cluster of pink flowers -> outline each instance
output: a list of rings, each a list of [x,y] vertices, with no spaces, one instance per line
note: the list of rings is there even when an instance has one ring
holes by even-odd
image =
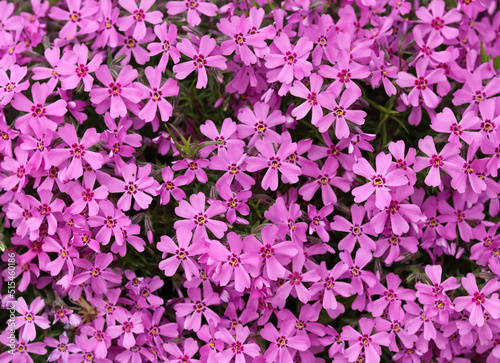
[[[0,363],[55,362],[70,363],[187,362],[195,363],[294,362],[500,362],[500,199],[500,10],[495,0],[458,0],[454,9],[446,1],[362,0],[264,0],[246,1],[166,0],[37,0],[14,2],[0,0],[0,183],[1,317],[6,317],[0,336]],[[8,317],[14,305],[16,318]]]

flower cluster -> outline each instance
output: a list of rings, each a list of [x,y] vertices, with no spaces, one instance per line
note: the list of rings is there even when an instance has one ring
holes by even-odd
[[[365,0],[212,1],[208,0],[36,0],[17,2],[0,0],[0,185],[1,317],[15,304],[16,317],[2,328],[0,362],[194,362],[209,363],[280,362],[500,362],[500,199],[500,14],[496,0],[423,1]],[[15,270],[6,268],[14,257]]]

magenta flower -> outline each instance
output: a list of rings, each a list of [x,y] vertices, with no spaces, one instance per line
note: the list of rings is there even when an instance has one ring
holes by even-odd
[[[75,56],[76,66],[73,60],[71,62],[68,60],[61,60],[58,65],[58,71],[61,76],[61,84],[63,89],[74,89],[79,85],[80,81],[84,83],[84,91],[89,92],[92,88],[94,78],[89,74],[96,71],[102,62],[103,58],[100,54],[95,54],[90,62],[88,62],[88,49],[85,44],[77,45],[73,49]]]
[[[425,58],[419,60],[416,64],[416,77],[406,72],[399,72],[398,75],[397,84],[401,87],[413,87],[408,96],[408,103],[415,107],[419,106],[420,102],[418,97],[422,97],[424,104],[430,108],[437,108],[439,102],[439,98],[432,90],[432,84],[446,81],[446,77],[442,68],[439,68],[427,73],[427,69],[429,64],[429,58]]]
[[[105,254],[97,254],[97,255],[93,264],[89,261],[85,259],[74,259],[74,265],[86,270],[74,276],[71,280],[71,285],[77,285],[90,280],[90,283],[94,292],[105,294],[109,287],[107,283],[118,284],[122,281],[121,275],[118,275],[109,268],[108,267],[113,260],[113,256],[110,252]]]
[[[390,343],[389,334],[386,332],[380,332],[372,335],[372,332],[375,324],[373,320],[366,318],[361,318],[359,321],[360,328],[362,333],[361,334],[348,325],[343,327],[341,337],[346,341],[348,341],[350,346],[345,350],[345,356],[350,362],[354,362],[363,353],[366,361],[372,363],[372,362],[376,363],[380,362],[381,353],[381,346],[388,346]]]
[[[154,0],[141,0],[140,4],[138,7],[136,1],[132,0],[119,0],[119,5],[132,14],[119,18],[116,23],[120,31],[127,31],[133,27],[133,36],[135,40],[140,41],[146,36],[146,22],[153,24],[159,24],[162,20],[162,13],[159,11],[155,11],[147,12],[154,4]]]
[[[472,273],[468,273],[467,276],[462,278],[461,281],[462,285],[468,293],[470,295],[455,298],[453,302],[457,311],[467,310],[470,314],[469,318],[469,322],[474,326],[482,327],[485,323],[484,313],[486,312],[495,319],[500,318],[500,302],[496,294],[492,297],[488,298],[488,296],[499,291],[500,289],[500,281],[496,279],[489,280],[483,288],[479,291],[476,281],[476,277]]]
[[[27,89],[30,84],[29,80],[21,81],[25,76],[27,72],[27,67],[21,67],[17,65],[12,65],[9,70],[10,70],[10,75],[9,77],[4,69],[0,70],[0,106],[4,106],[10,103],[15,94],[19,93]]]
[[[199,48],[194,46],[192,42],[185,38],[179,43],[177,43],[177,49],[182,53],[193,60],[187,62],[176,64],[172,69],[177,79],[184,79],[191,73],[196,70],[198,74],[198,80],[196,86],[198,89],[206,87],[208,82],[206,67],[212,67],[224,70],[227,68],[226,63],[226,58],[221,55],[217,55],[218,47],[215,40],[206,35],[200,39]],[[170,1],[167,5],[175,2]]]
[[[318,211],[316,207],[310,204],[308,206],[308,216],[311,221],[309,228],[309,232],[310,236],[315,231],[319,237],[325,242],[329,241],[330,237],[327,231],[328,226],[327,222],[326,217],[333,212],[334,206],[331,204],[326,205]]]
[[[323,85],[323,78],[314,72],[309,78],[310,84],[310,90],[300,81],[294,81],[293,85],[290,89],[290,93],[294,96],[304,99],[306,99],[306,101],[292,110],[292,115],[298,119],[303,119],[312,108],[311,122],[316,125],[323,115],[322,105],[318,101],[318,97],[321,93],[321,89]]]
[[[85,358],[89,358],[88,352],[94,352],[90,356],[91,363],[94,359],[94,358],[101,359],[105,358],[108,354],[108,347],[110,347],[111,337],[109,336],[104,328],[105,321],[103,317],[98,317],[90,324],[86,324],[81,328],[81,332],[87,336],[90,336],[90,338],[86,340],[87,337],[82,341],[75,339],[77,345],[81,345],[81,346],[87,354],[85,354]],[[80,336],[75,337],[79,338]]]
[[[35,215],[31,218],[29,223],[30,229],[39,234],[40,230],[39,229],[40,225],[46,220],[48,227],[47,231],[49,235],[53,235],[56,233],[58,222],[58,218],[56,218],[56,214],[59,218],[59,214],[63,209],[65,205],[63,200],[56,198],[53,201],[54,194],[48,190],[38,190],[38,194],[40,197],[40,201],[34,204],[38,211],[37,215]]]
[[[265,65],[267,68],[272,70],[267,72],[268,82],[274,82],[278,81],[290,86],[294,79],[300,80],[310,75],[313,68],[312,64],[307,60],[313,47],[313,43],[304,37],[299,38],[296,45],[292,46],[289,38],[286,34],[282,34],[280,37],[276,37],[273,43],[276,47],[276,51],[265,56]]]
[[[480,127],[478,120],[474,112],[469,111],[464,114],[460,122],[458,122],[452,110],[448,108],[444,108],[442,112],[439,113],[432,119],[431,128],[436,131],[442,133],[450,133],[448,140],[450,143],[454,143],[461,147],[461,143],[460,139],[470,145],[474,141],[478,141],[481,139],[481,135],[476,132],[465,130],[476,129]]]
[[[394,261],[398,260],[401,253],[401,248],[411,253],[416,253],[418,250],[418,240],[412,236],[404,237],[394,234],[390,234],[388,237],[380,240],[376,244],[376,248],[374,252],[374,257],[379,257],[384,256],[383,262],[387,265],[391,265]],[[387,249],[390,251],[386,254]]]
[[[156,42],[148,44],[147,48],[149,51],[151,56],[162,53],[158,66],[161,72],[165,72],[166,67],[170,56],[175,64],[179,62],[181,56],[179,51],[175,46],[177,39],[177,26],[173,24],[168,25],[166,21],[160,25],[155,25],[154,31],[160,42],[156,44]]]
[[[182,1],[168,1],[166,5],[167,11],[169,15],[176,15],[181,13],[187,10],[187,21],[190,26],[194,27],[200,24],[201,20],[200,13],[211,17],[215,17],[218,9],[216,5],[210,2],[202,0],[186,0]]]
[[[132,81],[137,78],[139,72],[128,65],[123,67],[115,81],[111,75],[109,68],[105,65],[101,65],[96,72],[96,76],[106,87],[94,87],[89,93],[91,102],[95,104],[97,113],[102,114],[109,110],[112,118],[123,117],[127,114],[127,110],[130,110],[137,115],[139,106],[135,105],[141,101],[141,92]]]
[[[85,173],[82,185],[75,183],[73,188],[69,189],[69,194],[71,195],[74,202],[67,208],[70,213],[77,214],[81,212],[86,208],[87,208],[89,215],[97,215],[99,208],[98,201],[101,200],[106,199],[108,195],[108,188],[104,185],[94,188],[96,177],[94,173],[91,174]]]
[[[493,77],[487,84],[483,86],[483,80],[479,74],[475,73],[476,74],[467,74],[463,88],[456,91],[453,95],[454,97],[452,101],[453,105],[469,104],[466,110],[469,111],[477,111],[479,104],[484,101],[500,93],[500,77]]]
[[[339,281],[348,269],[348,267],[344,262],[340,261],[330,270],[327,269],[324,261],[323,260],[319,268],[320,281],[313,284],[310,289],[311,294],[314,295],[319,291],[323,293],[322,305],[325,310],[333,310],[337,309],[338,303],[335,297],[336,295],[340,295],[344,297],[348,297],[351,296],[351,285],[345,282]]]
[[[27,184],[32,167],[31,163],[29,160],[29,153],[17,146],[14,151],[16,157],[14,158],[7,156],[0,164],[3,170],[4,171],[9,172],[9,176],[0,179],[0,187],[7,191],[14,190],[12,191],[21,192],[25,186]]]
[[[205,237],[206,239],[208,237],[206,229],[208,228],[217,238],[222,238],[228,226],[223,222],[212,218],[217,215],[225,212],[226,208],[220,200],[215,200],[206,211],[205,208],[206,196],[201,192],[197,194],[192,194],[190,197],[190,203],[184,200],[179,201],[179,206],[175,208],[175,213],[180,217],[188,219],[184,220],[177,220],[174,224],[174,229],[184,228],[190,231],[195,229],[194,236],[194,241],[196,242]]]
[[[165,167],[162,171],[162,177],[165,183],[160,186],[157,190],[157,192],[160,196],[160,203],[163,205],[168,204],[171,196],[178,201],[186,198],[185,192],[181,189],[179,187],[187,184],[187,179],[185,176],[181,176],[174,178],[174,174],[173,170],[169,167]]]
[[[359,159],[358,163],[353,166],[353,171],[357,174],[362,176],[370,180],[370,182],[359,187],[353,189],[352,193],[355,197],[354,202],[360,203],[366,200],[375,192],[376,194],[375,205],[378,209],[382,210],[389,206],[391,199],[390,191],[394,187],[405,185],[407,185],[408,181],[403,170],[398,169],[388,172],[392,158],[390,154],[379,153],[376,158],[376,172],[366,159]]]
[[[428,7],[422,6],[415,12],[422,25],[418,25],[417,28],[421,30],[424,35],[430,32],[431,34],[435,33],[440,34],[447,39],[453,39],[459,36],[458,28],[457,29],[447,25],[449,24],[461,21],[462,16],[458,10],[453,8],[445,14],[445,2],[441,0],[437,0],[430,3]]]
[[[148,122],[152,121],[156,114],[158,108],[160,111],[162,121],[167,121],[172,114],[172,105],[165,99],[168,97],[176,96],[180,90],[177,84],[173,79],[168,79],[160,88],[161,78],[161,72],[159,68],[147,67],[145,71],[146,76],[150,85],[149,88],[140,83],[138,88],[143,89],[144,94],[148,99],[147,103],[138,114],[138,116]]]
[[[107,327],[106,333],[113,339],[120,337],[121,341],[121,345],[126,349],[130,349],[136,344],[136,340],[134,334],[138,334],[143,332],[144,328],[142,322],[142,312],[136,312],[132,315],[129,311],[117,310],[115,314],[116,320],[122,325],[115,325]]]
[[[164,271],[166,276],[173,276],[176,272],[181,264],[184,271],[184,275],[189,282],[193,278],[191,277],[198,275],[199,267],[194,256],[205,253],[206,247],[202,240],[191,244],[192,233],[183,229],[177,229],[176,233],[177,241],[177,245],[169,236],[161,236],[161,240],[157,245],[158,250],[163,251],[162,260],[159,264],[159,268]],[[168,254],[174,255],[165,259]]]
[[[135,210],[147,209],[153,200],[152,195],[156,195],[156,191],[159,186],[158,182],[149,176],[151,172],[151,164],[147,164],[143,167],[139,167],[134,163],[130,163],[128,164],[120,165],[120,172],[124,180],[113,178],[106,178],[105,182],[108,187],[110,193],[123,193],[117,203],[117,207],[123,211],[127,211],[131,208],[132,199],[135,201],[133,206]]]
[[[212,321],[214,324],[218,324],[221,318],[212,310],[207,306],[214,305],[218,305],[220,301],[218,294],[214,292],[205,293],[205,298],[201,299],[201,290],[197,288],[188,288],[187,293],[191,302],[181,303],[177,303],[174,307],[177,316],[186,317],[184,323],[184,329],[191,330],[196,332],[200,330],[202,317],[202,314],[208,322]]]
[[[309,339],[303,335],[292,336],[295,326],[295,321],[286,320],[282,325],[279,332],[272,323],[267,323],[261,331],[260,330],[261,337],[272,343],[263,355],[267,362],[271,362],[284,363],[293,361],[290,350],[288,349],[303,351],[307,350],[310,345]]]
[[[200,360],[191,358],[198,352],[198,343],[192,338],[186,338],[183,343],[183,350],[182,352],[178,344],[171,342],[164,344],[163,347],[167,353],[171,354],[168,361],[174,363],[181,363],[185,362],[194,363],[200,363]]]
[[[217,184],[220,197],[226,202],[227,208],[226,216],[227,220],[230,224],[238,223],[239,224],[248,224],[249,222],[243,218],[237,216],[236,212],[237,212],[244,216],[248,216],[250,212],[250,207],[246,204],[248,200],[252,195],[252,192],[249,190],[243,190],[237,194],[233,194],[229,185],[227,183],[225,186],[221,183]]]
[[[68,10],[64,10],[55,6],[50,7],[49,17],[53,19],[67,21],[65,25],[59,30],[59,39],[70,40],[76,37],[77,34],[88,34],[98,30],[98,24],[95,19],[95,15],[99,11],[99,7],[97,3],[89,2],[84,2],[82,6],[82,1],[65,0]]]
[[[283,182],[294,183],[298,182],[299,176],[301,173],[301,169],[296,165],[287,162],[286,158],[296,150],[297,144],[286,141],[281,144],[277,152],[274,151],[273,143],[268,139],[267,139],[257,141],[255,146],[260,153],[260,157],[250,157],[246,160],[247,164],[246,170],[252,172],[267,168],[267,170],[262,180],[262,188],[266,190],[269,189],[276,190],[278,186],[278,172],[279,170],[282,174],[281,178]]]
[[[367,308],[375,318],[376,317],[381,316],[386,310],[388,308],[394,304],[400,303],[402,301],[415,301],[415,293],[413,290],[404,288],[400,286],[402,281],[398,276],[390,272],[386,277],[387,288],[380,284],[376,285],[370,290],[370,294],[375,295],[382,295],[378,298],[370,302]]]
[[[325,206],[329,204],[337,204],[337,197],[332,187],[337,187],[344,193],[349,191],[350,187],[349,181],[342,177],[337,177],[338,162],[333,158],[328,158],[324,164],[321,170],[319,168],[317,164],[312,162],[304,164],[301,169],[302,174],[314,178],[311,182],[305,184],[299,189],[299,193],[305,201],[310,201],[314,196],[317,190],[321,188],[322,201]]]
[[[243,149],[245,142],[237,138],[236,139],[237,124],[229,118],[225,118],[223,122],[221,127],[221,131],[219,132],[212,120],[207,120],[204,124],[200,126],[200,130],[206,137],[217,144],[213,145],[206,145],[200,152],[201,157],[207,157],[213,150],[217,149],[218,152],[223,149],[226,150],[230,147],[233,147],[235,151],[237,147],[238,148]]]
[[[247,66],[257,63],[257,57],[250,48],[250,46],[257,48],[265,48],[267,45],[265,41],[267,35],[263,32],[257,32],[255,28],[248,18],[242,15],[240,17],[234,16],[229,19],[223,18],[220,21],[217,25],[218,29],[224,34],[232,38],[221,43],[221,53],[228,56],[234,52],[239,55],[242,62]],[[259,18],[261,22],[265,14],[264,9],[258,9],[253,6],[250,10],[250,16]]]
[[[33,103],[21,93],[16,94],[11,104],[15,109],[28,113],[16,119],[15,124],[16,128],[24,134],[31,134],[30,129],[34,131],[37,135],[41,135],[48,129],[52,131],[56,131],[57,123],[46,116],[61,117],[67,112],[66,101],[60,99],[50,104],[46,105],[47,97],[54,91],[55,83],[47,83],[41,84],[37,81],[32,87],[31,91],[33,99]]]
[[[243,172],[245,169],[245,163],[247,156],[240,147],[231,144],[226,151],[226,149],[220,149],[217,155],[213,156],[211,160],[210,167],[211,170],[221,170],[226,171],[217,182],[217,185],[232,184],[235,179],[244,189],[248,189],[255,184],[255,179],[251,176]]]
[[[242,140],[250,136],[251,138],[247,145],[252,147],[260,137],[265,140],[268,139],[277,144],[281,142],[281,137],[277,132],[272,129],[276,126],[285,123],[285,119],[280,110],[273,110],[269,115],[270,107],[268,103],[260,102],[256,102],[253,107],[253,111],[247,107],[241,108],[238,114],[238,120],[243,123],[237,126],[238,135]]]
[[[94,169],[100,169],[104,163],[104,160],[101,154],[89,150],[90,147],[96,144],[99,140],[100,136],[94,128],[87,129],[81,140],[78,139],[74,125],[67,124],[58,129],[58,134],[70,148],[55,148],[49,151],[49,155],[52,165],[58,166],[68,159],[71,159],[69,166],[66,167],[60,171],[60,180],[68,179],[70,180],[79,178],[83,173],[82,159]]]
[[[104,245],[108,244],[112,235],[114,235],[115,239],[119,244],[123,244],[124,239],[123,236],[122,228],[131,225],[130,219],[119,210],[115,208],[112,202],[108,200],[103,200],[99,202],[99,211],[101,215],[89,216],[88,223],[90,227],[102,227],[95,236],[96,240]]]
[[[358,242],[361,248],[366,250],[373,251],[376,246],[374,242],[368,235],[374,235],[375,233],[371,227],[369,222],[362,224],[365,214],[365,208],[362,206],[354,205],[351,207],[352,223],[343,217],[339,215],[334,216],[334,221],[329,225],[332,230],[337,231],[348,232],[349,234],[341,240],[338,245],[338,249],[350,253],[353,251],[356,242]]]
[[[254,343],[245,343],[247,340],[250,333],[250,329],[247,326],[237,325],[235,329],[235,337],[226,329],[222,328],[215,333],[215,338],[220,340],[227,344],[227,349],[220,352],[217,356],[217,361],[223,363],[229,363],[234,358],[238,361],[245,361],[245,356],[249,356],[253,358],[257,357],[260,353],[260,347]]]
[[[20,297],[17,302],[16,308],[17,312],[22,315],[15,318],[15,328],[18,329],[22,327],[20,338],[24,341],[33,341],[36,337],[36,333],[35,324],[42,329],[48,329],[50,326],[50,322],[45,317],[36,315],[45,307],[45,304],[41,297],[38,297],[33,300],[28,309],[28,307],[23,297]]]
[[[427,185],[436,187],[441,185],[441,181],[440,170],[441,168],[451,175],[459,171],[459,165],[462,163],[457,163],[460,150],[457,146],[451,143],[446,144],[439,154],[436,150],[433,138],[431,136],[427,136],[423,139],[419,140],[419,147],[421,151],[429,157],[417,157],[415,162],[414,169],[417,173],[425,168],[430,167],[429,173],[425,179]]]
[[[70,236],[65,229],[59,229],[58,232],[60,243],[54,238],[49,236],[44,239],[44,243],[42,247],[45,252],[57,253],[57,258],[46,264],[46,268],[53,277],[59,274],[65,265],[67,266],[68,276],[72,279],[74,270],[73,259],[79,257],[77,249],[70,244]]]

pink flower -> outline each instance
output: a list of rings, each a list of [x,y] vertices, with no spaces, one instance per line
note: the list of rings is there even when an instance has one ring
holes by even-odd
[[[251,46],[255,48],[265,48],[266,44],[265,40],[267,37],[265,33],[256,31],[255,27],[251,28],[254,24],[250,24],[250,19],[242,15],[240,17],[234,16],[229,20],[225,18],[221,19],[217,26],[220,31],[226,35],[232,38],[221,43],[221,50],[223,55],[229,55],[235,52],[239,55],[244,64],[248,66],[257,62],[257,58],[256,56],[249,47]],[[261,22],[265,14],[264,9],[258,9],[253,6],[250,10],[250,16],[259,18]]]
[[[71,280],[71,285],[77,285],[90,280],[93,292],[104,294],[109,289],[108,282],[114,284],[118,284],[122,281],[121,275],[118,275],[109,268],[108,267],[113,260],[113,254],[109,253],[104,254],[97,254],[97,255],[93,264],[89,261],[85,259],[74,259],[74,265],[86,270],[74,276]]]
[[[254,343],[245,343],[250,333],[249,327],[237,325],[235,329],[235,337],[228,330],[223,328],[218,330],[215,334],[215,338],[220,340],[227,344],[227,348],[219,353],[216,360],[221,363],[229,363],[233,357],[238,361],[242,361],[246,355],[255,358],[260,354],[260,347]]]
[[[165,183],[160,186],[157,190],[157,192],[160,196],[160,203],[163,205],[168,204],[171,196],[178,201],[186,198],[185,192],[181,189],[179,187],[187,184],[187,179],[185,176],[181,176],[174,178],[174,174],[173,170],[169,167],[165,167],[162,171],[162,177]]]
[[[303,351],[307,350],[310,345],[309,339],[305,336],[301,335],[291,336],[296,322],[288,320],[282,324],[280,331],[275,328],[273,324],[267,323],[261,331],[260,330],[261,337],[270,342],[271,344],[264,354],[266,361],[269,362],[283,363],[292,361],[292,357],[289,349]]]
[[[20,297],[17,302],[16,308],[17,312],[22,316],[15,317],[15,328],[18,329],[22,327],[22,331],[19,337],[24,341],[33,341],[36,337],[36,332],[35,325],[39,326],[40,328],[45,330],[50,327],[50,322],[45,317],[36,315],[45,307],[45,303],[40,296],[33,300],[28,309],[28,307],[23,297]]]
[[[339,281],[348,269],[348,267],[344,262],[340,261],[330,270],[327,269],[324,261],[322,261],[319,269],[319,273],[321,277],[321,280],[313,284],[310,289],[311,294],[314,295],[319,291],[323,293],[322,304],[323,308],[329,310],[337,310],[338,302],[334,296],[339,295],[346,297],[351,296],[351,285],[345,282]]]
[[[206,249],[205,243],[201,241],[196,242],[191,244],[192,233],[183,229],[176,229],[177,245],[169,236],[161,236],[160,241],[157,246],[158,250],[163,251],[162,260],[159,264],[159,268],[164,271],[166,276],[173,276],[176,272],[181,264],[184,271],[184,275],[189,282],[192,278],[192,277],[198,274],[199,267],[194,256],[205,253]],[[173,254],[173,256],[165,259],[168,254]]]
[[[117,203],[117,207],[123,211],[127,211],[130,209],[133,197],[134,202],[133,206],[135,210],[147,209],[153,200],[152,195],[156,195],[156,191],[159,185],[153,178],[149,176],[151,172],[151,164],[148,164],[143,167],[139,167],[134,163],[120,165],[120,172],[124,180],[114,178],[104,179],[111,193],[123,193]]]
[[[6,70],[0,69],[0,106],[4,106],[10,103],[15,94],[28,89],[30,83],[28,79],[21,83],[21,81],[25,76],[27,72],[27,67],[21,67],[17,65],[12,65],[9,70],[10,76],[7,76]]]
[[[309,76],[313,67],[311,63],[306,61],[313,47],[313,43],[304,37],[299,38],[296,45],[292,47],[289,37],[284,33],[280,37],[276,37],[273,43],[276,47],[276,51],[265,56],[265,66],[269,69],[273,69],[267,73],[268,82],[274,82],[278,81],[289,86],[294,79],[300,80],[305,77]],[[284,89],[282,85],[280,92]]]
[[[52,165],[58,166],[68,159],[71,159],[69,166],[68,166],[60,171],[60,180],[68,179],[70,180],[79,178],[83,173],[83,169],[82,160],[88,163],[93,169],[100,169],[104,163],[104,160],[101,154],[89,150],[89,148],[97,143],[100,137],[95,128],[90,128],[86,130],[81,140],[78,139],[74,125],[67,124],[58,129],[58,134],[70,148],[55,148],[49,151],[49,157]]]
[[[450,133],[448,140],[450,143],[454,143],[458,146],[462,146],[460,139],[470,145],[474,141],[478,141],[481,139],[481,135],[476,132],[465,130],[478,129],[480,125],[474,112],[471,111],[465,112],[460,122],[458,122],[455,115],[450,108],[446,107],[432,119],[431,128],[436,131],[442,133]]]
[[[205,210],[205,202],[206,198],[203,192],[190,195],[190,203],[184,200],[179,201],[179,206],[175,208],[175,213],[180,217],[188,219],[184,220],[177,220],[174,224],[174,229],[185,228],[190,231],[195,229],[194,236],[194,241],[197,242],[203,237],[207,238],[207,228],[218,238],[222,238],[227,229],[227,225],[224,222],[212,219],[212,217],[225,212],[226,208],[221,201],[217,200],[213,202],[207,210]]]
[[[117,310],[115,314],[116,320],[122,325],[115,325],[107,327],[106,333],[113,339],[123,336],[121,345],[126,349],[130,349],[136,344],[136,340],[134,334],[138,334],[144,332],[144,328],[142,322],[142,312],[136,312],[132,315],[129,311]]]
[[[358,163],[353,166],[353,171],[357,174],[362,176],[370,180],[370,182],[359,187],[353,189],[352,193],[355,197],[354,202],[360,203],[366,200],[375,192],[376,196],[375,205],[378,209],[382,210],[389,206],[391,199],[390,191],[394,187],[405,185],[409,182],[408,181],[403,170],[398,169],[388,172],[392,158],[390,154],[379,153],[376,158],[376,172],[366,159],[359,159]]]
[[[59,229],[58,232],[60,243],[53,237],[47,237],[44,239],[44,243],[42,247],[45,252],[50,252],[59,254],[56,258],[45,266],[52,276],[55,276],[59,274],[64,266],[67,265],[68,275],[72,279],[74,270],[73,259],[79,256],[77,249],[70,244],[70,234],[64,229]]]
[[[469,294],[469,296],[456,297],[453,302],[457,311],[466,310],[470,312],[469,321],[472,325],[480,327],[485,324],[484,311],[491,315],[495,319],[500,318],[500,302],[496,293],[493,297],[488,298],[488,296],[499,291],[500,289],[500,281],[496,279],[489,280],[483,288],[479,291],[476,281],[476,277],[472,273],[468,273],[467,276],[462,278],[461,281],[462,285]]]
[[[462,16],[458,10],[453,8],[445,14],[445,2],[441,0],[434,0],[426,7],[422,6],[415,12],[417,16],[422,24],[416,27],[422,30],[423,36],[429,32],[443,35],[447,39],[453,39],[459,36],[458,29],[448,26],[449,24],[461,21]]]
[[[90,62],[88,62],[88,47],[84,44],[77,44],[73,49],[75,56],[76,66],[72,58],[72,63],[67,60],[61,60],[58,65],[58,71],[61,76],[61,84],[63,89],[74,89],[79,85],[80,81],[84,83],[84,91],[89,92],[92,88],[94,78],[89,74],[96,71],[99,66],[102,62],[103,58],[100,54],[95,54]]]
[[[449,143],[445,145],[441,152],[437,153],[433,139],[431,136],[427,136],[423,139],[419,140],[419,147],[421,151],[430,157],[417,157],[414,166],[415,171],[418,172],[425,168],[430,167],[429,173],[425,179],[427,185],[436,187],[441,185],[440,169],[441,168],[447,172],[452,174],[458,170],[457,157],[460,151],[456,145]]]
[[[90,227],[102,227],[95,236],[96,240],[104,245],[108,244],[112,235],[114,235],[115,239],[119,244],[123,244],[124,238],[122,230],[122,227],[126,227],[131,224],[130,219],[119,210],[116,209],[111,201],[107,200],[103,200],[99,202],[99,210],[101,215],[89,216],[88,223]]]
[[[200,131],[212,141],[216,142],[216,145],[211,145],[205,146],[200,152],[201,157],[207,157],[213,150],[217,149],[218,154],[222,149],[226,150],[231,147],[235,150],[238,148],[243,149],[245,142],[236,137],[237,124],[229,118],[224,119],[222,125],[220,133],[216,127],[213,121],[207,120],[204,124],[200,126]]]
[[[408,96],[408,103],[415,107],[419,106],[419,97],[422,97],[426,106],[430,108],[437,108],[439,101],[438,97],[432,90],[432,84],[447,81],[443,69],[439,68],[427,73],[427,69],[429,64],[429,59],[425,58],[419,60],[416,64],[416,71],[417,75],[416,77],[405,72],[399,72],[398,75],[397,84],[401,87],[413,87]]]
[[[154,0],[141,0],[140,4],[138,7],[136,1],[132,0],[119,0],[119,4],[132,15],[119,18],[116,23],[120,31],[126,31],[133,27],[133,36],[135,40],[140,41],[146,36],[146,22],[153,24],[159,24],[162,20],[162,13],[158,11],[147,12],[154,4]]]
[[[181,57],[179,52],[175,45],[177,41],[177,27],[174,23],[169,25],[165,22],[160,25],[155,25],[154,31],[160,41],[159,43],[152,43],[148,44],[147,48],[149,51],[151,56],[162,53],[158,66],[161,72],[164,72],[168,63],[169,57],[171,57],[174,63],[178,63]],[[167,24],[169,29],[167,31]]]
[[[245,162],[248,157],[243,151],[243,149],[235,145],[230,145],[227,150],[225,149],[220,149],[217,155],[213,156],[210,163],[210,170],[219,170],[226,171],[217,182],[217,185],[232,184],[235,179],[244,189],[248,189],[255,184],[255,179],[251,176],[243,172],[245,170]]]
[[[220,299],[217,293],[213,292],[205,293],[205,298],[201,299],[201,290],[197,288],[190,288],[186,291],[189,297],[187,301],[191,300],[190,302],[182,303],[177,303],[174,307],[177,316],[186,317],[184,323],[184,329],[191,330],[195,332],[200,331],[202,315],[206,318],[207,322],[213,321],[214,324],[218,324],[221,318],[212,310],[207,306],[220,304]]]
[[[260,102],[256,102],[253,107],[253,111],[248,107],[241,108],[238,113],[238,120],[243,123],[237,126],[238,135],[242,140],[250,136],[251,138],[247,145],[252,147],[260,136],[263,140],[268,139],[277,144],[281,142],[281,136],[272,128],[285,122],[285,118],[279,109],[272,111],[269,115],[270,107],[268,103]]]
[[[278,186],[278,169],[282,174],[282,182],[296,183],[301,172],[301,169],[296,165],[286,162],[286,158],[296,150],[297,144],[285,141],[280,146],[277,152],[275,152],[272,142],[268,139],[267,139],[257,141],[255,146],[260,153],[260,157],[249,157],[247,160],[247,171],[254,172],[262,169],[267,168],[266,174],[264,176],[262,182],[262,188],[265,190],[270,189],[274,191]]]
[[[68,10],[64,10],[58,7],[53,6],[50,8],[49,17],[58,20],[65,20],[68,22],[59,30],[59,39],[70,40],[76,37],[77,34],[88,34],[98,30],[98,24],[95,20],[95,15],[99,8],[97,3],[91,2],[84,2],[82,7],[82,1],[65,0]]]
[[[294,81],[293,85],[290,89],[290,93],[294,96],[304,99],[306,99],[306,101],[292,110],[292,115],[298,119],[303,119],[312,108],[312,113],[311,120],[312,124],[316,125],[323,115],[322,105],[318,101],[323,83],[323,78],[314,72],[309,78],[310,86],[310,90],[300,81]]]
[[[374,327],[374,321],[367,318],[360,318],[359,323],[362,334],[361,334],[348,325],[343,327],[341,336],[344,340],[348,341],[350,346],[345,350],[345,356],[350,362],[354,362],[360,355],[363,351],[367,362],[374,363],[380,362],[381,353],[381,346],[388,346],[390,343],[389,334],[386,332],[380,332],[372,335],[372,331]]]
[[[56,131],[57,123],[46,116],[62,117],[67,112],[66,101],[60,99],[50,104],[46,105],[47,97],[54,91],[55,83],[47,83],[41,84],[37,81],[32,87],[31,91],[33,99],[33,103],[21,93],[16,94],[11,104],[14,108],[20,111],[27,112],[27,114],[17,118],[15,122],[16,128],[24,134],[31,134],[30,129],[39,135],[48,129],[52,131]]]
[[[105,65],[101,65],[96,72],[96,76],[106,87],[94,87],[90,92],[90,100],[96,107],[96,112],[100,114],[104,113],[109,109],[112,118],[123,117],[127,114],[127,110],[130,110],[137,115],[139,106],[135,105],[141,101],[141,91],[137,89],[132,81],[138,76],[137,70],[128,65],[123,67],[115,81],[111,75],[109,68]]]
[[[329,241],[330,237],[327,231],[328,221],[327,223],[326,217],[333,212],[334,206],[331,204],[326,205],[318,211],[314,205],[308,204],[308,216],[311,221],[309,228],[309,232],[310,236],[315,231],[319,237],[325,242]]]
[[[210,2],[207,2],[203,0],[186,0],[184,1],[168,1],[166,5],[167,11],[169,15],[176,15],[181,13],[187,10],[187,21],[190,26],[194,27],[200,24],[201,20],[200,13],[211,17],[215,17],[218,9],[216,5]]]
[[[375,242],[367,235],[374,235],[375,233],[371,227],[369,222],[362,224],[365,214],[365,208],[362,206],[354,205],[351,207],[352,223],[343,217],[339,215],[334,216],[334,221],[330,224],[330,228],[335,231],[339,231],[348,232],[349,234],[341,240],[338,245],[338,249],[351,253],[353,250],[356,242],[358,242],[361,248],[371,251],[375,250]]]
[[[89,215],[95,215],[99,212],[98,200],[106,199],[108,195],[108,189],[104,184],[94,189],[96,177],[94,173],[91,174],[85,173],[82,185],[75,183],[73,188],[69,189],[69,193],[72,197],[74,202],[69,206],[68,211],[74,214],[78,214],[87,208]]]
[[[191,73],[196,70],[198,74],[198,80],[196,86],[198,89],[206,87],[208,82],[206,67],[213,67],[223,70],[227,68],[225,57],[217,54],[218,50],[215,40],[206,35],[200,39],[199,48],[195,47],[192,42],[185,38],[179,43],[177,43],[177,49],[182,53],[193,60],[187,62],[176,64],[172,69],[177,79],[184,79]],[[175,2],[170,2],[166,5],[173,3],[177,3]],[[193,0],[189,2],[194,2]],[[213,54],[215,49],[215,54]]]
[[[191,358],[196,354],[198,350],[198,343],[192,338],[188,338],[184,340],[183,352],[180,348],[178,344],[171,342],[164,344],[163,347],[167,353],[171,354],[168,360],[169,362],[176,363],[190,362],[191,363],[200,363],[200,360]]]

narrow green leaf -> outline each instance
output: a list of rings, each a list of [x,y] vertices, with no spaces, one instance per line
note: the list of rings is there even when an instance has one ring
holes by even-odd
[[[499,56],[495,58],[494,57],[493,63],[495,70],[496,70],[500,69],[500,56]]]
[[[481,40],[480,47],[480,53],[481,63],[485,63],[488,62],[489,58],[486,52],[483,42]]]

